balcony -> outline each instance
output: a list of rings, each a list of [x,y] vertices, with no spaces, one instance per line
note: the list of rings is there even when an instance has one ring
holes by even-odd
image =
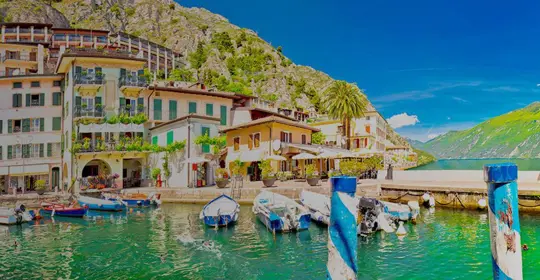
[[[44,29],[34,29],[34,33],[35,35],[40,34],[44,34],[45,33]]]
[[[16,34],[17,32],[17,28],[13,27],[11,28],[6,28],[5,31],[6,34],[11,34],[9,33],[13,34]]]
[[[95,96],[97,92],[105,83],[105,74],[85,73],[80,73],[75,75],[75,86],[81,96]]]
[[[74,111],[74,118],[82,118],[86,117],[93,118],[101,118],[105,117],[106,114],[105,107],[97,108],[87,108],[80,106],[75,106]]]
[[[32,75],[36,75],[38,74],[36,69],[27,69],[27,71],[21,71],[18,69],[14,70],[6,71],[0,71],[0,77],[6,77],[23,76]]]
[[[112,152],[127,152],[144,153],[148,153],[159,149],[158,147],[147,142],[143,140],[138,137],[134,138],[124,138],[117,141],[101,141],[103,140],[92,141],[91,139],[79,140],[73,143],[73,152],[80,154],[89,153]]]
[[[131,117],[133,117],[137,115],[138,114],[145,114],[146,116],[146,107],[142,106],[138,106],[135,108],[134,108],[127,106],[123,106],[125,107],[121,107],[118,109],[118,113],[119,115],[124,114],[126,114]]]
[[[6,63],[10,61],[19,62],[24,62],[37,63],[37,54],[35,53],[25,54],[10,52],[12,53],[7,53],[1,57],[3,63]]]
[[[124,95],[126,97],[137,98],[142,90],[147,87],[148,83],[145,77],[141,76],[131,76],[127,77],[121,77],[119,80],[120,89]]]

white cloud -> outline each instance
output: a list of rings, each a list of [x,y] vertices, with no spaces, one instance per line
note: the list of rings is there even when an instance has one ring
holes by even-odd
[[[519,89],[514,87],[508,86],[498,86],[500,87],[489,88],[483,89],[483,91],[492,92],[518,92],[521,90]]]
[[[535,86],[540,87],[540,83]]]
[[[435,138],[441,135],[443,133],[430,133],[432,134],[428,134],[427,136],[428,140],[429,138],[430,140]]]
[[[468,103],[469,101],[459,97],[453,96],[452,99],[453,99],[460,102],[464,103]]]
[[[447,120],[451,120],[451,117],[447,117]]]
[[[421,90],[414,90],[397,93],[382,96],[378,97],[372,99],[373,102],[382,103],[388,103],[405,100],[412,101],[427,99],[435,97],[435,92],[451,89],[459,87],[475,87],[480,85],[482,83],[479,81],[474,81],[470,82],[444,83]]]
[[[403,114],[398,114],[393,116],[388,119],[387,120],[391,127],[395,128],[399,128],[401,127],[414,125],[420,121],[416,115],[409,115],[406,113],[401,113]]]

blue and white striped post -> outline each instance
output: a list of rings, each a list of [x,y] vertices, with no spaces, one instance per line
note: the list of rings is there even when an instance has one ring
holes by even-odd
[[[516,181],[517,179],[518,169],[516,165],[512,163],[505,163],[501,164],[489,164],[484,166],[484,179],[488,187],[488,199],[490,232],[491,248],[493,271],[493,279],[523,279],[522,270],[522,259],[520,229],[520,224],[518,212],[518,187]]]
[[[355,198],[356,186],[356,177],[349,177],[341,176],[331,178],[332,193],[331,196],[331,208],[329,230],[327,273],[327,279],[357,279],[357,199]]]

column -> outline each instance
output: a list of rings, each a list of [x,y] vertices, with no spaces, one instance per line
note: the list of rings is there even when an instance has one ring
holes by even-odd
[[[164,55],[165,58],[164,63],[165,67],[164,72],[165,70],[165,79],[169,78],[168,77],[168,54],[166,49]]]
[[[34,26],[32,26],[30,27],[31,35],[31,41],[34,42]]]
[[[16,39],[17,43],[20,39],[19,37],[20,37],[19,33],[20,29],[18,25],[16,28]]]
[[[147,51],[148,57],[148,67],[149,71],[152,71],[151,64],[151,47],[150,43],[148,43],[148,47]]]
[[[1,41],[4,42],[5,42],[5,26],[2,26],[1,31],[1,36],[2,34]]]
[[[81,38],[79,38],[80,40],[80,46],[83,47],[84,46],[83,35],[78,36]]]
[[[160,62],[159,64],[160,58],[160,50],[158,46],[156,49],[156,74],[159,71],[160,67]]]
[[[172,54],[171,60],[172,58],[172,68],[173,70],[176,69],[175,66],[175,57],[176,59],[174,52]]]
[[[131,43],[132,41],[130,36],[128,39],[128,51],[131,52]]]
[[[48,27],[45,26],[44,29],[45,42],[48,42]]]
[[[44,72],[44,47],[41,43],[40,45],[39,43],[38,48],[37,58],[38,62],[38,74],[43,74]]]

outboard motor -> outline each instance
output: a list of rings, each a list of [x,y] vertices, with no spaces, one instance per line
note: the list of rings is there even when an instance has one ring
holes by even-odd
[[[378,230],[379,228],[378,218],[379,214],[383,212],[383,206],[378,200],[370,198],[360,197],[359,201],[358,210],[359,208],[359,213],[362,217],[362,219],[359,223],[360,227],[360,235],[367,235]]]

